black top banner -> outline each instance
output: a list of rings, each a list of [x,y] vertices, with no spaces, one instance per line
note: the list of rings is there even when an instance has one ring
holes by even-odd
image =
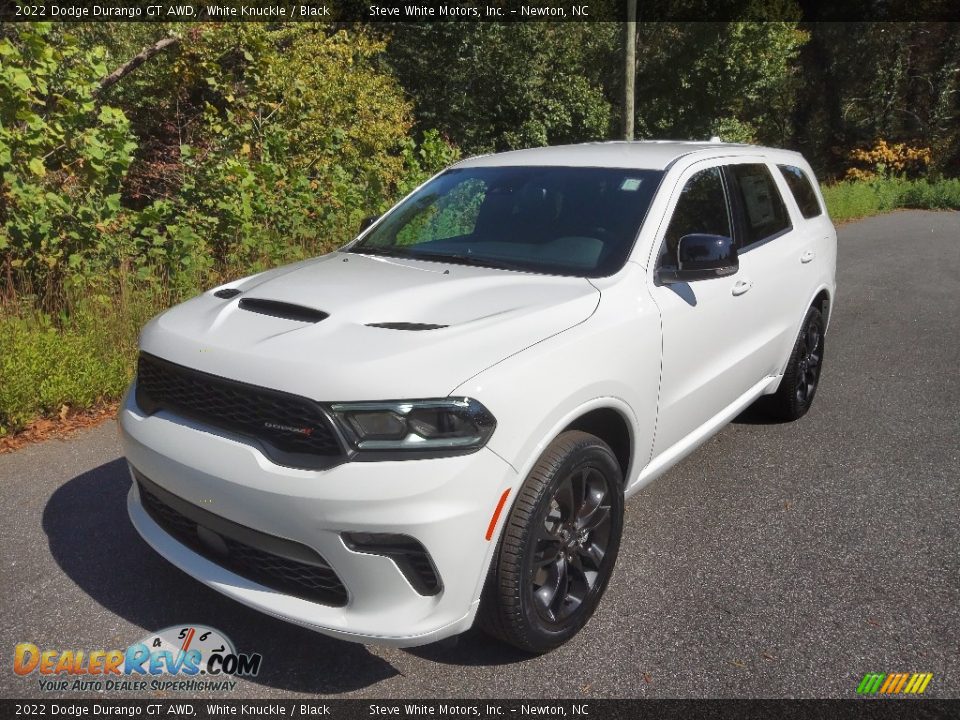
[[[627,19],[627,0],[212,0],[208,2],[184,0],[0,0],[0,22],[52,21],[57,22],[190,22],[301,21],[372,22],[621,22]],[[752,0],[637,0],[637,22],[749,21],[960,21],[960,3],[955,0],[838,0],[828,3],[806,0],[767,2]]]

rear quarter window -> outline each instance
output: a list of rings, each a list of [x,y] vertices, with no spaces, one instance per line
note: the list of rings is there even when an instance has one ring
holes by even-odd
[[[807,174],[801,169],[795,166],[785,165],[777,165],[783,176],[792,194],[803,217],[808,219],[822,215],[822,210],[816,192]]]

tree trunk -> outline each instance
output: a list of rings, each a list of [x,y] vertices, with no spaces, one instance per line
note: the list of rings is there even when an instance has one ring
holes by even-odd
[[[627,0],[627,20],[625,28],[625,69],[623,122],[624,130],[624,139],[630,141],[634,139],[635,93],[636,61],[636,28],[637,0]]]

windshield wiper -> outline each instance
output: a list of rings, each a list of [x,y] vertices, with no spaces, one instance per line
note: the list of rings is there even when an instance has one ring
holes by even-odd
[[[405,254],[396,252],[394,249],[373,247],[358,247],[347,250],[347,252],[366,255],[392,257],[406,257]]]
[[[366,247],[361,246],[348,251],[353,253],[387,257],[445,262],[480,267],[529,272],[529,268],[502,260],[488,258],[467,253],[451,253],[409,250],[397,247],[388,248]]]
[[[519,271],[530,271],[526,267],[507,261],[479,256],[467,253],[453,253],[412,251],[404,254],[403,257],[433,261],[446,262],[481,267]]]

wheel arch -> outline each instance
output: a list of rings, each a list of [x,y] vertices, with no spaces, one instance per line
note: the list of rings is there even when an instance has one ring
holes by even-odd
[[[615,456],[621,469],[623,485],[626,485],[631,467],[631,460],[633,456],[633,435],[627,418],[619,411],[611,407],[599,407],[586,412],[568,424],[561,432],[576,430],[588,433],[597,437],[609,445]]]
[[[771,394],[776,392],[790,359],[790,355],[793,345],[793,341],[797,336],[809,310],[815,306],[823,315],[825,332],[828,327],[832,308],[833,299],[832,288],[826,285],[820,285],[812,295],[800,314],[793,329],[791,344],[786,356],[783,361],[777,379],[765,390],[764,394]]]
[[[825,326],[828,324],[832,307],[832,297],[829,288],[823,287],[817,293],[811,302],[807,309],[811,307],[817,307],[820,311],[823,317]],[[807,313],[804,310],[804,315]]]

